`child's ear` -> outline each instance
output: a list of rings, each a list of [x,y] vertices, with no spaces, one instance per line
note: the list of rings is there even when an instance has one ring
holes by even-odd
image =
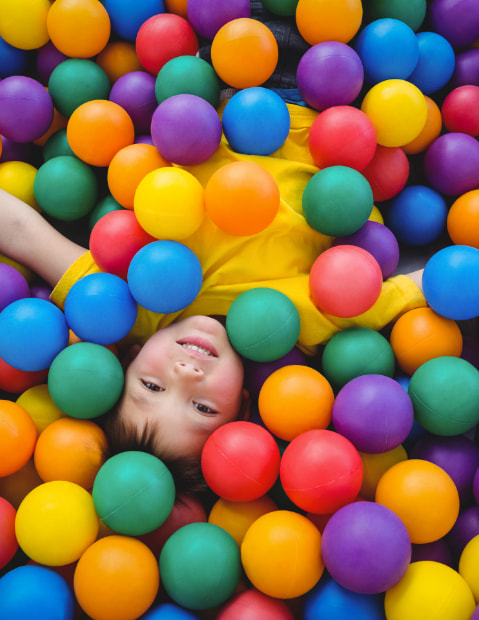
[[[141,349],[141,345],[135,344],[130,346],[125,355],[122,357],[121,362],[124,371],[126,371],[128,367],[138,354]]]
[[[249,393],[247,389],[243,388],[242,393],[242,400],[240,410],[238,417],[238,420],[242,420],[245,421],[249,420],[251,409],[251,398]]]

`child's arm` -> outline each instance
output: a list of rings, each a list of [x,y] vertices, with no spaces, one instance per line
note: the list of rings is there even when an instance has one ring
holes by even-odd
[[[29,268],[53,287],[72,263],[87,250],[68,239],[47,222],[37,211],[19,199],[0,189],[0,252]]]

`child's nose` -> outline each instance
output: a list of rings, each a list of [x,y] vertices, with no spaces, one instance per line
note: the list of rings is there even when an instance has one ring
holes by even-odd
[[[203,377],[203,370],[188,362],[181,361],[177,361],[175,366],[177,373],[183,376],[188,377],[195,379],[199,379]]]

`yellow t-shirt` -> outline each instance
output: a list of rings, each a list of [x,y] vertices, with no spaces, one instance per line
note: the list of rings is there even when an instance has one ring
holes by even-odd
[[[333,239],[319,233],[309,226],[302,213],[302,195],[305,185],[318,170],[313,164],[308,146],[308,135],[311,124],[318,113],[306,107],[288,105],[291,118],[291,128],[287,139],[280,149],[269,157],[244,155],[232,151],[224,137],[216,153],[203,164],[186,168],[205,186],[212,173],[224,164],[239,160],[248,160],[258,162],[273,175],[279,187],[281,198],[279,210],[273,222],[264,230],[256,235],[239,237],[224,233],[206,216],[198,231],[182,242],[192,250],[200,261],[203,272],[203,284],[197,297],[189,306],[180,312],[164,315],[155,313],[139,307],[137,320],[126,340],[143,343],[157,330],[175,321],[194,315],[226,315],[231,304],[243,291],[258,287],[268,287],[278,290],[288,296],[298,309],[301,321],[301,327],[298,344],[305,353],[313,354],[317,345],[325,342],[336,332],[354,325],[380,329],[407,310],[426,305],[424,297],[413,281],[401,274],[384,282],[379,299],[369,311],[351,319],[343,319],[323,314],[312,303],[309,293],[309,271],[316,258],[332,244]],[[52,300],[61,307],[71,286],[84,275],[100,271],[88,251],[64,275],[52,293]]]

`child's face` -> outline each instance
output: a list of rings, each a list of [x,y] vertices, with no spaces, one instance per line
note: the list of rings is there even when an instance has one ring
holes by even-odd
[[[158,437],[158,446],[172,456],[184,456],[199,457],[205,441],[214,430],[224,424],[237,419],[243,399],[243,366],[240,358],[229,342],[225,328],[217,320],[204,316],[194,316],[160,330],[152,336],[140,350],[126,371],[124,392],[119,409],[119,415],[127,422],[135,425],[140,434],[147,424],[155,430]]]

